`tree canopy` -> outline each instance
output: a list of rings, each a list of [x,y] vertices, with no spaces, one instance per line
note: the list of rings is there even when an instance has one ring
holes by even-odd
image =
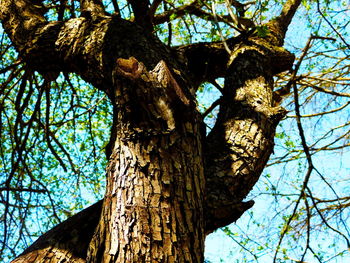
[[[112,94],[103,87],[107,85],[96,76],[119,74],[132,78],[128,74],[138,74],[139,68],[128,67],[131,60],[117,60],[122,73],[116,73],[108,68],[112,63],[107,56],[100,59],[105,64],[98,68],[90,67],[96,62],[95,55],[88,52],[93,44],[102,50],[101,54],[113,54],[124,59],[135,56],[150,71],[164,54],[141,54],[153,45],[160,45],[159,52],[173,52],[174,61],[166,60],[177,82],[191,80],[194,90],[184,92],[175,90],[184,105],[190,93],[197,98],[197,105],[206,124],[206,134],[215,139],[216,133],[211,132],[218,118],[219,109],[226,108],[224,81],[228,82],[226,75],[232,68],[227,66],[235,51],[243,53],[240,43],[252,41],[268,55],[274,82],[273,104],[279,111],[273,117],[284,118],[277,126],[274,150],[256,186],[236,195],[246,201],[242,213],[255,203],[235,224],[220,229],[235,243],[233,260],[238,262],[340,262],[349,256],[350,243],[349,214],[350,199],[349,190],[349,126],[350,68],[349,63],[350,47],[349,26],[350,5],[348,1],[313,0],[309,1],[244,1],[228,0],[208,1],[204,0],[104,1],[31,1],[25,0],[17,1],[18,14],[13,14],[13,1],[0,0],[1,33],[0,98],[0,160],[1,174],[0,183],[1,231],[0,260],[7,262],[17,256],[35,240],[49,229],[104,197],[106,184],[106,169],[111,152],[111,136],[116,118],[116,109],[111,101]],[[102,41],[97,33],[91,37],[86,32],[104,30],[110,17],[117,26],[106,31],[117,43],[126,42],[118,46],[97,45]],[[208,233],[227,224],[214,216]],[[70,42],[69,33],[76,34],[77,27],[84,43]],[[48,47],[56,41],[64,57],[60,57]],[[176,65],[185,63],[188,71],[176,75]],[[155,40],[144,41],[134,36],[152,34]],[[42,29],[35,32],[40,38],[29,35],[32,26]],[[211,155],[218,155],[226,148],[221,147]],[[276,24],[285,29],[275,33]],[[82,24],[83,19],[94,21],[87,25]],[[60,34],[59,27],[71,28]],[[279,47],[272,52],[271,43]],[[210,189],[215,194],[223,189]],[[285,116],[280,105],[288,111]],[[212,214],[213,208],[203,212]],[[173,124],[166,122],[169,130]],[[91,65],[83,63],[92,60]],[[141,27],[135,29],[133,23]]]

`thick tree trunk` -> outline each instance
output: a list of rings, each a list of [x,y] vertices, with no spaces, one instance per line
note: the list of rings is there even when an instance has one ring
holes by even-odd
[[[203,258],[203,244],[205,235],[220,227],[237,220],[254,202],[241,202],[258,179],[273,149],[273,138],[276,125],[284,113],[283,108],[273,107],[271,63],[268,56],[256,47],[252,48],[245,47],[232,56],[232,63],[226,76],[224,93],[226,100],[221,103],[221,109],[216,125],[206,140],[203,157],[202,152],[203,134],[199,125],[201,121],[198,115],[188,114],[191,104],[179,87],[164,62],[159,63],[153,71],[149,72],[134,58],[118,60],[114,75],[123,78],[115,81],[116,92],[114,98],[116,110],[115,130],[116,134],[107,174],[107,191],[99,224],[92,222],[90,228],[98,227],[89,245],[87,262],[201,262]],[[52,262],[60,262],[63,253],[56,244],[55,253],[40,250],[40,254],[48,253]],[[34,253],[26,251],[20,262],[27,262],[29,255]],[[205,191],[203,172],[208,181]],[[90,242],[87,238],[84,242],[84,248]],[[203,212],[203,204],[206,208],[205,216]],[[100,213],[97,206],[94,213]],[[35,246],[38,252],[40,244]],[[204,203],[204,192],[207,198]]]
[[[200,43],[170,50],[149,32],[150,22],[138,17],[135,23],[106,15],[100,1],[82,1],[82,17],[62,22],[47,22],[42,13],[42,7],[26,0],[3,0],[0,6],[0,17],[6,31],[23,58],[48,81],[54,79],[59,71],[71,71],[78,74],[108,95],[114,106],[114,125],[110,143],[111,154],[107,171],[107,187],[103,204],[93,206],[48,232],[13,262],[203,262],[204,240],[207,233],[237,220],[254,202],[242,202],[259,177],[273,149],[273,141],[276,125],[283,116],[285,110],[275,106],[272,95],[273,75],[290,68],[295,57],[280,47],[291,18],[300,2],[291,0],[280,16],[267,25],[272,31],[264,40],[254,35],[236,38],[226,41],[234,53],[228,55],[222,43]],[[201,117],[196,108],[194,93],[196,85],[219,77],[226,77],[217,124],[206,138]],[[135,1],[131,1],[134,8],[147,9],[147,5],[140,5]]]
[[[203,206],[204,192],[204,182],[199,115],[186,113],[194,111],[194,106],[184,94],[164,62],[160,62],[152,72],[148,72],[135,58],[119,59],[117,65],[115,83],[116,89],[115,102],[117,106],[116,139],[107,171],[107,187],[102,214],[97,230],[90,244],[88,262],[203,262],[204,240]]]

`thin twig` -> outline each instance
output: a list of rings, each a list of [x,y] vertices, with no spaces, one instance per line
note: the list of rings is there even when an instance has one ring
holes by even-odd
[[[221,97],[218,99],[213,103],[212,104],[207,110],[206,108],[206,110],[202,115],[203,119],[204,118],[210,113],[211,113],[211,111],[221,103],[222,99]]]
[[[214,16],[215,22],[215,24],[218,30],[218,32],[223,43],[225,49],[228,53],[229,54],[233,53],[232,52],[227,44],[226,40],[223,35],[220,27],[219,24],[217,17],[215,3],[215,1],[213,1],[212,4],[212,11]]]

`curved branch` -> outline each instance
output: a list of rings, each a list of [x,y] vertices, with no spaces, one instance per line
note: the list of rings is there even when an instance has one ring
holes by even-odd
[[[282,46],[284,41],[285,35],[288,29],[288,27],[298,8],[301,3],[301,0],[287,0],[283,6],[281,13],[275,18],[268,22],[267,24],[271,32],[270,37],[270,41],[276,45],[278,46]]]
[[[58,225],[43,235],[20,255],[20,256],[11,262],[14,263],[54,262],[61,262],[63,257],[67,259],[71,262],[81,263],[85,261],[88,245],[91,239],[95,229],[98,223],[102,208],[102,200],[77,214]]]
[[[108,90],[112,85],[112,71],[118,58],[122,57],[127,58],[133,56],[146,65],[147,68],[154,68],[160,60],[165,60],[170,67],[181,70],[176,60],[171,58],[170,50],[154,36],[135,23],[127,21],[115,16],[93,18],[83,17],[71,19],[65,22],[47,22],[41,12],[40,8],[26,0],[17,1],[7,0],[1,2],[0,15],[4,27],[14,45],[31,68],[38,71],[48,80],[52,80],[56,78],[59,72],[74,72],[79,74],[83,79],[112,96],[113,92]],[[186,79],[186,73],[182,72],[181,76]],[[85,2],[88,8],[90,2]],[[99,1],[93,1],[95,4]]]
[[[87,16],[91,15],[92,17],[103,16],[107,14],[101,0],[81,0],[80,3],[81,8],[81,12],[82,16]]]
[[[38,1],[18,0],[20,1],[2,1],[0,7],[0,19],[3,23],[4,28],[6,32],[9,36],[13,43],[21,54],[25,49],[28,49],[36,29],[42,26],[47,22],[44,16],[44,6]]]
[[[210,232],[235,221],[248,209],[253,205],[254,201],[242,202],[257,181],[273,150],[275,129],[278,123],[284,116],[286,112],[282,107],[273,107],[274,103],[272,96],[273,83],[271,67],[268,53],[257,45],[253,46],[241,46],[232,57],[232,61],[226,74],[222,100],[216,124],[207,138],[204,150],[205,161],[206,193],[206,231]]]
[[[226,50],[223,42],[202,42],[181,46],[175,47],[174,50],[178,54],[180,58],[187,67],[192,76],[191,76],[196,87],[203,82],[211,82],[217,78],[224,77],[227,72],[230,56]],[[273,75],[277,74],[290,69],[292,67],[295,56],[293,54],[282,48],[270,45],[269,43],[252,35],[251,37],[241,36],[231,38],[225,41],[234,54],[242,47],[242,42],[248,45],[254,45],[266,50],[270,59],[269,69]]]

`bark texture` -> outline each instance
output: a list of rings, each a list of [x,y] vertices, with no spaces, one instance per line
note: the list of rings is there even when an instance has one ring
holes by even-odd
[[[273,139],[276,126],[286,112],[276,104],[273,98],[273,75],[291,68],[294,56],[281,47],[288,25],[301,1],[288,1],[280,16],[268,23],[270,31],[267,37],[261,39],[252,31],[226,41],[233,53],[229,55],[221,42],[195,44],[172,48],[166,47],[152,32],[154,10],[161,1],[155,1],[150,8],[148,1],[129,1],[135,16],[134,21],[127,21],[116,15],[111,16],[105,12],[101,0],[81,1],[81,16],[64,21],[48,22],[44,16],[44,8],[40,1],[18,0],[2,0],[0,7],[0,18],[7,33],[20,54],[32,69],[41,73],[46,80],[54,80],[60,72],[74,72],[107,94],[114,106],[112,134],[106,154],[110,155],[107,171],[107,187],[104,201],[87,209],[45,234],[13,262],[203,262],[205,234],[235,221],[253,205],[253,201],[243,201],[258,179],[273,149]],[[218,118],[213,130],[206,136],[202,118],[196,108],[195,92],[199,84],[219,77],[224,77],[225,81]]]
[[[96,224],[97,226],[100,216],[100,212],[102,208],[102,202],[99,202],[75,215],[49,231],[43,235],[17,258],[11,262],[13,263],[46,262],[66,262],[79,263],[86,262],[88,244],[87,240],[91,240]]]
[[[273,100],[272,96],[273,84],[270,56],[266,56],[265,51],[253,45],[239,48],[232,56],[230,65],[225,79],[224,94],[219,115],[215,126],[207,138],[207,143],[206,160],[207,199],[206,203],[209,214],[205,231],[212,231],[236,220],[249,208],[253,205],[253,201],[241,202],[250,191],[258,179],[273,149],[273,141],[276,125],[284,116],[286,112],[282,107],[273,107]]]
[[[118,106],[117,137],[107,171],[107,192],[105,197],[101,219],[89,249],[88,262],[203,262],[204,240],[203,206],[204,192],[204,176],[203,171],[200,126],[195,114],[186,114],[194,111],[194,104],[186,97],[163,60],[149,73],[143,64],[132,57],[128,60],[118,59],[114,73],[116,90],[115,102]]]

